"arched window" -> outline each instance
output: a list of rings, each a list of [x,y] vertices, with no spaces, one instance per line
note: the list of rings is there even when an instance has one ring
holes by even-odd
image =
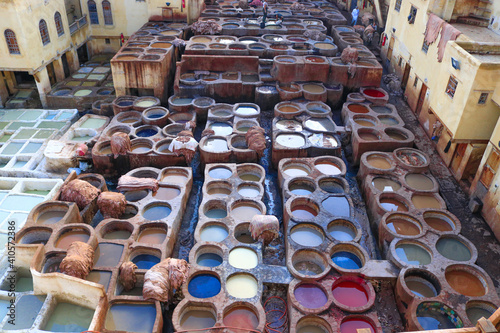
[[[95,1],[91,0],[87,1],[88,7],[90,19],[91,24],[99,24],[98,14],[97,11],[97,7]]]
[[[7,43],[8,49],[10,54],[20,54],[20,51],[15,34],[12,30],[8,29],[4,31],[4,35]]]
[[[64,35],[64,30],[63,23],[61,18],[61,14],[58,12],[56,12],[54,16],[55,24],[57,31],[58,36],[60,36]]]
[[[103,11],[104,21],[105,25],[113,25],[113,20],[111,8],[111,5],[109,1],[106,0],[102,2]]]
[[[50,43],[50,38],[47,26],[46,21],[42,19],[39,23],[39,28],[42,41],[43,45]]]

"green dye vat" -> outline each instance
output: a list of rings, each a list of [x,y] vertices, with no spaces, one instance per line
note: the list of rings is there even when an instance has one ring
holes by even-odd
[[[12,135],[13,134],[5,134],[0,138],[0,142],[6,142],[11,139]]]
[[[105,75],[101,74],[92,74],[87,77],[88,80],[103,80],[105,77]]]
[[[29,142],[24,148],[21,152],[23,154],[33,154],[39,151],[43,144],[41,143],[33,142]]]
[[[97,82],[85,81],[87,82],[83,82],[82,86],[87,87],[93,87],[97,85]]]
[[[48,130],[41,130],[32,138],[37,139],[47,139],[55,132]]]
[[[16,120],[17,120],[20,115],[21,115],[22,111],[6,111],[6,112],[0,119],[9,121]]]
[[[62,302],[63,303],[58,303],[54,310],[50,316],[48,321],[43,330],[55,332],[81,332],[87,330],[91,323],[94,314],[94,310],[73,304]]]
[[[22,127],[30,127],[30,128],[34,126],[34,123],[32,122],[12,122],[7,128],[8,130],[12,130],[13,131],[18,129]]]
[[[43,121],[36,127],[39,128],[49,128],[61,130],[66,124],[66,122],[59,122],[47,121]]]
[[[0,122],[0,129],[2,129],[6,127],[9,123],[10,122]]]
[[[29,97],[32,92],[32,90],[20,90],[16,93],[15,97],[17,98],[21,98],[25,99]]]
[[[25,100],[19,99],[12,99],[8,102],[14,104],[19,104],[25,102]]]
[[[75,137],[71,138],[71,141],[75,141],[82,142],[89,141],[95,136],[91,136],[85,135],[87,136],[73,136]]]
[[[86,74],[73,74],[72,77],[76,79],[82,79],[86,77]]]
[[[70,81],[66,83],[66,86],[79,86],[81,82],[82,81]]]
[[[87,120],[83,122],[80,126],[80,128],[85,128],[96,129],[102,127],[106,122],[106,120],[105,119],[95,118],[88,118]]]
[[[3,201],[0,205],[0,209],[3,209],[9,211],[22,211],[29,212],[35,206],[43,201],[44,201],[44,197],[13,194],[14,195],[8,195]]]
[[[5,155],[13,155],[17,153],[21,148],[24,144],[24,143],[15,142],[11,142],[3,149],[2,154]]]
[[[12,138],[15,139],[28,139],[32,137],[35,134],[37,130],[35,129],[22,129]]]
[[[49,194],[51,190],[31,190],[25,189],[27,190],[23,190],[22,193],[29,194],[33,194],[38,195],[45,196]]]
[[[20,268],[16,273],[12,272],[13,273],[8,273],[1,287],[1,290],[9,291],[11,286],[11,280],[15,279],[15,292],[24,292],[33,291],[33,282],[31,274],[29,270],[25,268]]]
[[[33,325],[33,324],[41,309],[46,298],[46,296],[24,295],[19,300],[16,305],[16,319],[14,325],[8,322],[3,326],[3,330],[13,330],[30,329]]]
[[[28,110],[29,111],[25,111],[19,118],[19,120],[30,121],[36,120],[37,119],[41,116],[43,112],[42,111]]]
[[[81,89],[83,90],[79,90],[74,93],[74,96],[77,97],[82,97],[90,95],[92,92],[92,90],[86,89]]]

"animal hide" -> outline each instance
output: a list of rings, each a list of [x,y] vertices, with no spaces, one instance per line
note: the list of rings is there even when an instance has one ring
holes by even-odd
[[[119,269],[119,280],[123,287],[125,291],[129,291],[133,289],[135,286],[137,279],[135,272],[137,268],[137,267],[133,262],[129,261],[125,262],[123,262]]]
[[[118,183],[117,189],[122,192],[126,191],[143,190],[151,190],[155,193],[159,187],[158,180],[151,178],[140,178],[129,176],[124,175],[119,178]]]
[[[83,209],[99,196],[100,190],[93,186],[89,183],[80,179],[76,179],[71,181],[64,185],[61,191],[60,200],[63,201],[73,202],[77,204],[78,208],[81,210]]]
[[[438,44],[438,62],[442,62],[447,42],[456,40],[456,39],[461,33],[460,31],[451,25],[447,23],[444,23],[441,32],[441,37]]]
[[[74,241],[68,248],[66,256],[62,261],[60,265],[60,269],[61,273],[82,279],[85,279],[91,270],[93,266],[94,255],[94,251],[92,247],[88,244],[78,241]]]
[[[112,135],[110,142],[111,150],[115,159],[120,155],[127,155],[128,152],[131,151],[131,142],[129,137],[128,134],[121,132],[117,132]]]
[[[179,259],[167,258],[154,266],[146,272],[144,279],[143,292],[143,298],[146,300],[155,300],[163,302],[167,302],[172,298],[174,290],[179,290],[186,280],[190,265],[185,260]]]
[[[127,202],[126,198],[122,193],[112,192],[102,192],[99,196],[97,202],[98,207],[104,218],[120,218],[124,213],[126,208]]]
[[[264,244],[265,247],[276,238],[279,236],[279,220],[275,216],[271,215],[255,215],[252,219],[249,229],[251,233],[253,239],[257,240],[261,240]]]

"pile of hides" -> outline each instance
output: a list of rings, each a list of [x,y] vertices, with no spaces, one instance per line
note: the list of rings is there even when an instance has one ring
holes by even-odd
[[[261,240],[265,246],[266,246],[279,236],[279,221],[276,216],[270,215],[255,215],[252,219],[249,228],[253,239],[257,240]]]
[[[203,130],[201,135],[202,137],[215,135],[215,131],[212,129],[208,128],[204,130]]]
[[[127,155],[128,152],[131,151],[131,142],[129,137],[128,134],[122,132],[118,132],[113,134],[110,140],[110,142],[111,150],[115,159],[120,155]]]
[[[358,54],[358,50],[349,46],[342,51],[341,58],[342,62],[347,64],[348,63],[354,63],[358,60],[359,56]]]
[[[259,0],[254,0],[248,5],[254,7],[259,7],[263,6],[262,2]]]
[[[365,43],[370,44],[372,41],[375,31],[375,29],[370,25],[366,27],[363,32],[362,38]]]
[[[439,32],[441,31],[441,36],[438,45],[438,62],[442,62],[447,42],[456,40],[461,33],[461,32],[450,24],[449,24],[439,17],[434,14],[430,14],[426,27],[424,40],[429,46],[437,40]]]
[[[429,17],[424,35],[425,35],[424,39],[427,44],[430,45],[436,41],[439,34],[439,32],[442,26],[445,21],[436,15],[431,13]]]
[[[304,4],[297,2],[293,2],[291,6],[290,7],[291,10],[294,11],[304,11],[305,9],[305,8]]]
[[[195,35],[213,35],[220,34],[222,31],[222,26],[218,24],[215,20],[211,20],[203,21],[200,20],[191,25],[191,29]]]
[[[363,33],[365,29],[365,26],[363,25],[354,25],[353,27],[355,32],[360,36],[362,36]]]
[[[77,204],[78,208],[81,210],[83,209],[99,196],[100,190],[93,186],[89,183],[82,180],[76,179],[71,181],[64,185],[61,191],[60,200],[63,201],[73,202]]]
[[[440,41],[439,39],[438,48],[438,62],[442,62],[447,42],[456,40],[456,39],[461,33],[461,32],[451,25],[447,23],[444,23],[442,27]]]
[[[361,21],[362,23],[365,27],[370,25],[370,22],[375,22],[376,18],[375,17],[372,13],[366,12],[362,14]]]
[[[133,262],[129,261],[125,262],[123,262],[119,269],[119,281],[122,285],[125,291],[129,291],[133,289],[134,288],[137,281],[137,277],[136,276],[135,271],[137,267]]]
[[[151,190],[155,193],[159,187],[158,180],[151,178],[140,178],[124,175],[119,178],[118,183],[117,189],[123,192],[127,191],[144,190]]]
[[[401,82],[399,78],[394,74],[386,74],[388,75],[384,75],[382,79],[383,81],[387,86],[388,90],[390,94],[398,96],[402,95]]]
[[[122,193],[112,192],[106,191],[108,192],[102,192],[99,196],[97,202],[98,207],[104,218],[117,218],[121,217],[124,213],[126,208],[127,202],[126,198]]]
[[[178,156],[183,155],[185,158],[187,164],[190,164],[196,152],[198,146],[198,142],[194,139],[193,134],[190,130],[185,130],[178,133],[177,138],[173,139],[169,146],[169,150],[174,153]]]
[[[88,244],[79,241],[75,241],[68,247],[67,253],[65,257],[62,261],[60,265],[60,272],[70,276],[76,277],[81,279],[85,279],[91,270],[93,266],[94,255],[94,251],[92,247]]]
[[[246,9],[250,8],[249,7],[249,5],[248,1],[244,0],[240,0],[239,3],[239,8]]]
[[[317,41],[323,41],[326,39],[326,35],[318,30],[306,30],[303,35],[308,38]]]
[[[155,300],[163,302],[168,302],[173,295],[174,290],[179,290],[186,281],[190,265],[186,261],[181,259],[167,258],[154,266],[146,272],[144,279],[143,292],[143,298],[146,300]]]
[[[247,132],[245,135],[246,142],[249,149],[256,151],[259,158],[263,156],[264,151],[266,147],[266,145],[265,130],[262,128],[258,126],[252,126]]]

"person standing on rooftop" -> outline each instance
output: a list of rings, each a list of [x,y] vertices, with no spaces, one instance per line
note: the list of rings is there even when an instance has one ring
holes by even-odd
[[[356,25],[356,23],[358,18],[359,12],[359,8],[356,6],[353,10],[351,14],[352,14],[352,20],[351,24],[352,26]]]

